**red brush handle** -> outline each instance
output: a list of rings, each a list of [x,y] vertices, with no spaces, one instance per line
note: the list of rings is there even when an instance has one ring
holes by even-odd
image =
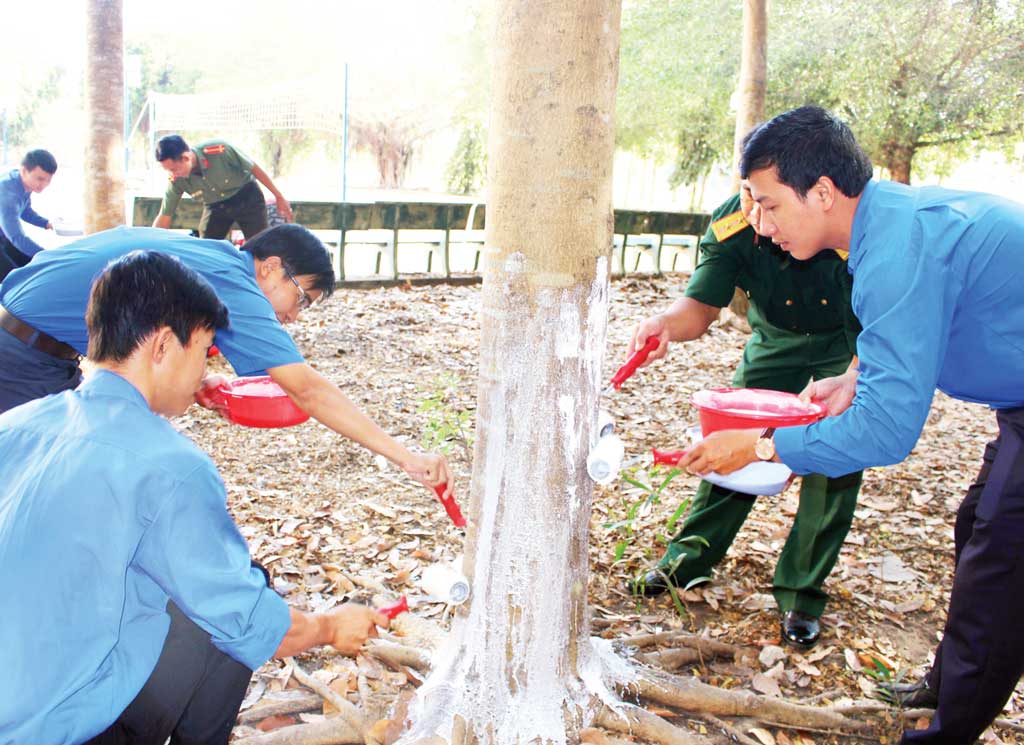
[[[377,608],[378,612],[388,617],[389,620],[394,620],[395,617],[402,613],[408,612],[409,608],[407,598],[403,594],[397,602]]]
[[[447,487],[447,483],[442,483],[435,487],[435,491],[450,518],[456,527],[465,527],[466,522],[453,496],[446,498],[443,496]]]
[[[660,343],[659,337],[655,336],[647,337],[645,344],[631,355],[627,361],[615,374],[610,381],[616,390],[621,387],[622,383],[634,374],[638,367],[646,361],[650,353],[656,349]]]
[[[679,461],[690,451],[686,450],[681,450],[661,451],[652,447],[653,460],[654,464],[674,466],[678,465]]]

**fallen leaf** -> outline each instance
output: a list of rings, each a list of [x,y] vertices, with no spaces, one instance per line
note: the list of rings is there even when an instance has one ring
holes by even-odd
[[[776,739],[768,730],[761,728],[755,727],[748,730],[748,733],[752,735],[764,745],[776,745]]]

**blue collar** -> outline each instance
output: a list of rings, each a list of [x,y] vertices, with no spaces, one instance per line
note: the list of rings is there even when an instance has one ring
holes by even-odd
[[[139,405],[151,412],[148,402],[139,390],[125,378],[111,371],[104,369],[98,369],[86,381],[79,386],[78,391],[84,395],[112,397],[122,399]]]
[[[862,243],[867,230],[868,215],[874,192],[878,185],[876,179],[870,179],[861,193],[855,212],[851,228],[849,249],[848,264],[849,271],[853,273],[862,256]]]

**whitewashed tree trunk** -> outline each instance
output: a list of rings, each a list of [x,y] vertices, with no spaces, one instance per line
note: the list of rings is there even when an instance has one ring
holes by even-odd
[[[476,445],[465,568],[472,585],[472,600],[456,617],[450,639],[410,710],[414,724],[401,742],[557,743],[578,742],[579,730],[594,717],[594,694],[605,696],[600,659],[589,639],[587,606],[588,538],[593,486],[584,468],[595,427],[606,327],[609,261],[613,222],[611,192],[620,0],[578,0],[574,3],[503,0],[498,10],[489,148],[489,184]]]
[[[85,73],[87,135],[84,172],[85,186],[84,194],[85,232],[90,233],[124,224],[124,201],[123,106],[124,92],[122,0],[89,0],[86,24],[86,58]]]

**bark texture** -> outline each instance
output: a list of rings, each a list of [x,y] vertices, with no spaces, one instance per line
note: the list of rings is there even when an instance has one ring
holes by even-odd
[[[737,90],[737,107],[734,148],[733,191],[738,191],[740,180],[738,166],[744,137],[758,124],[764,120],[766,108],[767,54],[767,25],[766,0],[743,0],[743,27],[740,75]],[[746,295],[737,289],[729,306],[735,315],[742,319],[746,319],[749,303]]]
[[[86,27],[86,51],[85,80],[87,125],[88,129],[84,173],[84,208],[86,233],[92,233],[124,224],[125,201],[123,137],[124,115],[123,25],[122,0],[88,0]]]
[[[586,614],[587,546],[592,489],[584,462],[594,439],[607,310],[609,258],[612,238],[611,178],[620,4],[618,0],[584,0],[574,3],[504,0],[497,15],[493,95],[489,149],[489,190],[482,317],[477,439],[464,571],[471,577],[472,597],[455,620],[451,638],[410,712],[414,723],[402,742],[544,743],[578,742],[579,730],[596,714],[589,702],[602,689],[600,663],[590,645]]]

